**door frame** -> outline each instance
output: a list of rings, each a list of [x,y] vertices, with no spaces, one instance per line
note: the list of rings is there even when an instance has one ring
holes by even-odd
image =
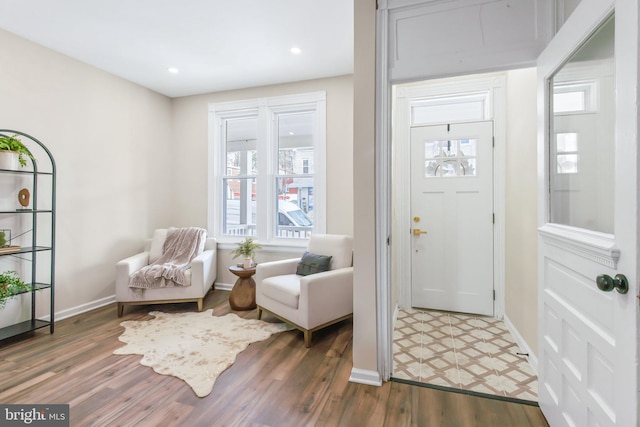
[[[486,94],[485,117],[479,120],[494,120],[493,179],[493,210],[495,217],[493,236],[494,265],[493,266],[494,288],[496,295],[494,303],[494,317],[500,318],[504,317],[505,225],[505,188],[506,92],[506,73],[491,73],[491,74],[433,80],[404,85],[394,86],[392,103],[394,107],[391,149],[392,153],[391,204],[394,208],[394,214],[391,219],[393,240],[391,255],[396,267],[392,277],[392,282],[397,288],[398,293],[396,306],[391,308],[395,311],[400,307],[405,308],[411,307],[411,219],[410,205],[411,201],[410,152],[411,106],[414,101],[446,96],[472,94]]]

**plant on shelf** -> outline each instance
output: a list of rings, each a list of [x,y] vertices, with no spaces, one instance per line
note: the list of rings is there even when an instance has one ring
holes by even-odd
[[[234,249],[231,253],[234,259],[243,255],[244,259],[244,267],[249,269],[252,265],[254,256],[256,250],[261,249],[261,245],[255,242],[254,237],[246,237],[245,240],[239,243],[236,249]]]
[[[7,300],[21,293],[28,292],[33,289],[31,285],[23,282],[16,271],[7,271],[0,274],[0,310],[3,309],[6,305]]]
[[[9,136],[0,135],[0,151],[10,151],[18,153],[18,159],[21,166],[26,166],[26,160],[25,156],[34,159],[33,155],[31,153],[27,147],[17,138],[17,135]]]

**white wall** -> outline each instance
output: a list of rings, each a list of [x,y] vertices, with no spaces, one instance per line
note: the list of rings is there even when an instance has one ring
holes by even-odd
[[[168,153],[171,149],[171,99],[101,71],[1,30],[0,43],[4,60],[0,66],[0,128],[16,129],[32,135],[42,141],[52,152],[58,167],[57,203],[56,292],[56,311],[64,314],[66,310],[114,295],[115,262],[142,247],[142,239],[150,235],[151,229],[170,224],[172,200],[167,190],[170,184]]]
[[[208,134],[208,103],[223,102],[320,91],[326,91],[326,114],[327,204],[327,233],[353,235],[353,176],[352,172],[353,156],[353,76],[337,77],[200,95],[173,99],[172,122],[174,126],[174,138],[180,141],[180,150],[174,151],[171,163],[177,172],[173,177],[174,212],[173,216],[176,226],[196,225],[207,228],[207,165],[209,139]],[[229,256],[229,250],[221,249],[218,256],[218,283],[233,284],[236,278],[228,270],[228,266],[238,262]],[[267,253],[263,252],[257,254],[257,262],[296,256],[296,252],[282,253]]]
[[[505,314],[534,353],[537,354],[537,238],[537,80],[535,68],[529,68],[507,72],[507,124],[505,194],[506,198],[505,265]]]

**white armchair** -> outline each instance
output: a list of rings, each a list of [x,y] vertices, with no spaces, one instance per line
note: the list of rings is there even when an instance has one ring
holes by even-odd
[[[264,310],[304,332],[305,347],[309,347],[311,343],[312,333],[320,329],[351,317],[353,313],[353,296],[352,237],[343,235],[311,235],[306,252],[318,255],[331,256],[329,270],[304,276],[295,274],[300,258],[258,264],[254,278],[256,283],[256,300],[259,320]]]
[[[217,272],[217,262],[216,257],[217,247],[215,238],[206,238],[196,257],[191,262],[191,266],[185,271],[185,282],[189,286],[152,288],[142,290],[130,288],[129,283],[131,275],[142,268],[156,261],[162,254],[164,244],[168,229],[158,229],[153,232],[153,237],[145,242],[144,251],[120,261],[116,265],[116,293],[117,311],[120,318],[123,314],[125,305],[134,305],[183,302],[197,302],[198,311],[202,311],[204,297],[211,288],[216,278]]]

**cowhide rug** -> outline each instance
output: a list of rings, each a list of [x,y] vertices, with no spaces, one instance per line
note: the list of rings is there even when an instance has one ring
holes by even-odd
[[[204,397],[211,393],[217,377],[235,361],[237,355],[251,343],[267,339],[273,334],[292,329],[289,325],[282,323],[270,323],[259,320],[241,318],[232,313],[219,317],[213,316],[213,309],[200,312],[178,313],[149,312],[155,319],[141,321],[125,321],[120,324],[126,329],[118,339],[128,344],[114,351],[114,354],[139,354],[145,356],[139,361],[142,365],[151,367],[159,374],[176,376],[190,385],[197,396]]]

